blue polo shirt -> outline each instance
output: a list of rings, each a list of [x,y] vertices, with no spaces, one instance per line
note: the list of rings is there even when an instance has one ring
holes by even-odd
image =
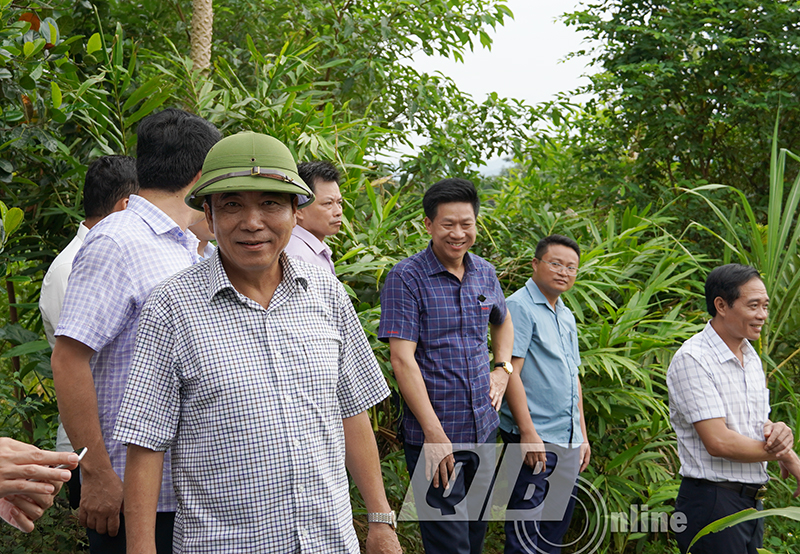
[[[489,323],[502,325],[507,312],[503,293],[497,278],[494,266],[478,256],[467,253],[464,258],[465,272],[461,281],[443,267],[429,245],[427,249],[400,262],[391,270],[381,291],[381,315],[378,338],[386,343],[391,337],[416,342],[415,358],[420,368],[432,406],[451,443],[483,443],[498,426],[498,415],[492,407],[489,394],[491,369],[487,338]],[[424,442],[424,434],[418,421],[406,405],[402,425],[404,442],[420,447]]]
[[[514,344],[512,356],[525,359],[520,376],[526,392],[528,407],[534,426],[543,441],[558,444],[579,444],[583,442],[580,425],[580,419],[578,387],[580,359],[576,323],[572,313],[559,297],[554,310],[533,280],[529,279],[524,287],[513,294],[506,300],[514,325]],[[500,412],[500,426],[504,431],[519,434],[519,428],[512,416],[508,403],[504,400]]]

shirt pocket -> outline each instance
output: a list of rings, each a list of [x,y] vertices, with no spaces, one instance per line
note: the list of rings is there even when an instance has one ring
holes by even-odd
[[[302,357],[297,364],[300,374],[297,384],[299,389],[314,397],[327,398],[336,398],[336,390],[339,372],[339,363],[342,347],[342,341],[337,337],[322,335],[317,335],[304,340],[301,351]]]

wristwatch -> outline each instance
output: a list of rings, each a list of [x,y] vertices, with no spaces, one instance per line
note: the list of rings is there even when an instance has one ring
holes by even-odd
[[[388,513],[368,513],[367,518],[369,523],[384,523],[389,525],[396,530],[396,525],[397,521],[395,511],[392,511]]]
[[[494,365],[495,368],[502,367],[503,370],[509,375],[513,374],[513,367],[511,363],[507,361],[502,361],[504,362],[496,362]]]

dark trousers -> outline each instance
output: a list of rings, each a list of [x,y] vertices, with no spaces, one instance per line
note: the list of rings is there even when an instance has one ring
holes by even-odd
[[[683,531],[675,534],[681,552],[685,554],[691,541],[700,530],[712,522],[724,517],[748,508],[763,509],[762,502],[704,481],[684,478],[681,483],[675,506],[675,513],[684,513],[687,524]],[[692,546],[691,554],[756,554],[763,542],[764,526],[763,519],[740,523],[722,531],[705,536]]]
[[[506,521],[505,526],[505,554],[560,553],[563,538],[569,527],[577,496],[577,483],[573,489],[563,517],[561,521]],[[534,475],[530,466],[523,465],[516,477],[514,487],[508,503],[508,509],[523,510],[530,510],[542,504],[548,490],[548,478],[553,472],[558,462],[556,455],[552,452],[546,452],[546,470]],[[521,439],[520,435],[505,432],[501,428],[500,433],[505,443],[519,443]],[[533,494],[528,493],[533,489]]]
[[[482,552],[488,521],[419,521],[423,545],[426,554],[478,554]],[[448,503],[448,498],[457,501],[464,498],[475,477],[477,466],[469,457],[460,458],[456,453],[456,461],[464,464],[446,499],[443,494],[444,490],[441,486],[437,489],[431,488],[421,491],[413,490],[416,502],[426,499],[431,505],[442,506]],[[405,443],[404,449],[409,475],[413,475],[423,448]],[[493,444],[496,440],[496,431],[485,442]]]
[[[90,554],[126,554],[126,536],[124,522],[124,516],[120,514],[120,528],[118,533],[114,538],[107,534],[101,534],[91,529],[87,529]],[[157,554],[171,554],[175,512],[158,512],[156,519],[156,546]]]

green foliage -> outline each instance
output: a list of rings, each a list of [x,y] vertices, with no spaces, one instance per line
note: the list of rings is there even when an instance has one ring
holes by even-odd
[[[751,508],[730,515],[720,519],[706,526],[697,533],[689,545],[688,551],[691,552],[691,547],[702,537],[728,528],[740,523],[772,516],[780,516],[792,519],[796,521],[800,521],[800,508],[794,507],[782,508],[767,509],[759,511]]]
[[[610,160],[633,156],[631,181],[604,182],[608,188],[619,191],[621,186],[645,205],[662,191],[683,182],[721,182],[748,193],[768,194],[768,163],[761,153],[768,151],[775,108],[783,106],[780,141],[790,149],[796,149],[798,137],[793,131],[800,116],[797,101],[800,67],[796,53],[800,42],[797,31],[800,20],[800,9],[792,2],[745,0],[708,1],[704,0],[597,0],[566,16],[566,21],[596,41],[591,63],[599,69],[588,89],[595,94],[588,111],[602,113],[602,124],[595,127],[596,148],[611,152]]]
[[[286,142],[298,159],[332,159],[343,171],[344,225],[330,241],[338,273],[350,295],[392,391],[397,391],[386,345],[376,339],[380,312],[379,291],[386,273],[398,261],[425,248],[428,238],[422,223],[421,190],[444,175],[469,176],[479,184],[482,203],[476,252],[495,264],[507,294],[524,285],[538,238],[556,232],[574,237],[584,249],[577,285],[564,298],[579,320],[585,411],[594,458],[586,476],[605,497],[609,511],[627,512],[630,504],[647,504],[652,511],[670,512],[677,489],[675,439],[668,423],[665,374],[673,351],[703,324],[703,275],[722,257],[754,262],[764,273],[775,308],[761,348],[772,369],[775,412],[800,425],[797,364],[789,358],[796,347],[798,327],[797,226],[798,180],[786,190],[782,181],[797,157],[776,145],[792,146],[796,109],[796,6],[785,3],[604,0],[570,16],[570,21],[607,45],[594,58],[605,69],[592,82],[598,99],[583,109],[563,98],[535,107],[493,95],[478,103],[441,75],[420,75],[407,62],[417,49],[460,59],[468,47],[491,44],[487,32],[511,15],[503,0],[311,1],[235,0],[216,7],[213,67],[207,76],[195,71],[189,60],[186,3],[100,1],[95,5],[60,0],[28,10],[0,0],[0,190],[12,209],[1,206],[0,257],[8,295],[0,298],[0,432],[51,447],[56,413],[48,357],[36,304],[41,277],[51,259],[70,239],[81,216],[81,186],[87,162],[104,153],[134,153],[137,121],[164,105],[176,105],[207,117],[228,134],[247,129],[268,133]],[[370,410],[390,502],[399,509],[409,479],[395,435],[400,406],[395,397]],[[39,534],[0,547],[0,551],[71,551],[82,547],[67,509],[62,506],[41,523]],[[666,537],[617,533],[603,544],[604,552],[670,552],[675,549]],[[520,165],[499,178],[483,179],[475,170],[493,155],[511,155]],[[765,155],[773,111],[782,100],[781,132],[775,132],[767,203]],[[415,132],[428,142],[390,168],[384,155],[409,142]],[[399,532],[407,552],[422,551],[415,524],[403,524]],[[791,529],[770,523],[767,546],[779,552],[773,540],[791,544]],[[788,505],[791,490],[784,483],[770,491],[769,503]],[[486,550],[502,549],[502,525],[492,524]],[[354,507],[363,532],[363,505],[354,490]],[[729,187],[703,185],[712,178]],[[732,204],[718,197],[731,191]]]
[[[800,226],[797,221],[797,209],[800,202],[800,173],[796,176],[787,192],[784,187],[787,160],[800,161],[800,157],[783,148],[778,148],[779,121],[775,121],[769,175],[770,188],[766,224],[761,224],[746,195],[741,191],[732,187],[717,185],[708,185],[689,190],[688,194],[701,196],[717,217],[722,231],[716,232],[709,228],[709,224],[698,222],[693,224],[710,231],[722,239],[725,245],[724,259],[728,260],[734,255],[740,263],[752,265],[760,271],[770,297],[770,324],[762,334],[760,342],[762,356],[771,367],[778,365],[774,357],[786,358],[794,353],[786,350],[794,348],[800,315],[797,308],[800,303],[800,274],[798,270],[798,242],[800,238]],[[720,206],[707,196],[716,191],[733,192],[735,205],[731,208]]]

